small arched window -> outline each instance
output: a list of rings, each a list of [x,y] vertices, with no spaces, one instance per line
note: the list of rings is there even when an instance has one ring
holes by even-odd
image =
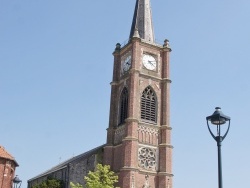
[[[120,99],[120,110],[119,125],[120,125],[124,123],[125,123],[125,119],[127,119],[128,115],[128,92],[127,88],[124,88],[121,94]]]
[[[147,87],[143,92],[141,98],[141,119],[157,123],[157,113],[156,106],[157,102],[155,94],[153,90],[149,87]]]

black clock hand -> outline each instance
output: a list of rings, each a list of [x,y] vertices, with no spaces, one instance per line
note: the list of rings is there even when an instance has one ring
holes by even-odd
[[[152,62],[155,62],[153,61],[148,61],[150,64],[154,66]]]

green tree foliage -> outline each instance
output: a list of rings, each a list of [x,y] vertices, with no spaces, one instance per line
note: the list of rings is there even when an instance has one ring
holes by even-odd
[[[83,188],[83,185],[79,184],[80,183],[75,184],[71,182],[70,183],[71,188]]]
[[[84,177],[84,178],[86,182],[86,188],[114,188],[114,185],[117,181],[118,183],[118,176],[116,176],[114,172],[110,170],[110,166],[109,165],[105,165],[97,164],[96,170],[93,172],[90,171],[87,176]],[[71,181],[70,186],[71,184],[71,188],[83,188],[83,186],[79,184],[73,184]]]
[[[47,180],[44,181],[40,183],[33,186],[31,187],[34,188],[63,188],[63,181],[52,178],[49,178],[48,176]]]

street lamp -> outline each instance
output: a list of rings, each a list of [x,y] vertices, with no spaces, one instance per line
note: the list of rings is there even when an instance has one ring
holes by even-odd
[[[223,114],[220,107],[216,107],[215,110],[215,112],[210,116],[206,117],[208,129],[211,135],[215,140],[217,142],[218,150],[218,186],[219,188],[223,188],[222,181],[222,170],[221,153],[221,144],[222,142],[225,138],[228,133],[230,126],[230,117]],[[221,132],[221,125],[225,124],[228,121],[227,129],[224,135]],[[210,122],[210,123],[216,126],[217,130],[216,135],[212,132],[211,127],[210,129],[209,120]]]
[[[14,179],[13,180],[14,185],[13,188],[20,188],[22,183],[22,179],[21,181],[17,175],[16,175]],[[20,182],[20,186],[19,184]],[[18,185],[19,185],[19,186],[18,187]]]

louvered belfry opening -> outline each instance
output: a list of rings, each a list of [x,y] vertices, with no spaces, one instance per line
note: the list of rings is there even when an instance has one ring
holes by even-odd
[[[156,112],[156,97],[154,91],[149,87],[147,87],[143,92],[141,98],[141,119],[157,123]]]
[[[127,88],[124,88],[121,94],[120,99],[120,120],[119,125],[123,124],[124,122],[125,124],[125,119],[127,119],[128,115],[128,92]]]

